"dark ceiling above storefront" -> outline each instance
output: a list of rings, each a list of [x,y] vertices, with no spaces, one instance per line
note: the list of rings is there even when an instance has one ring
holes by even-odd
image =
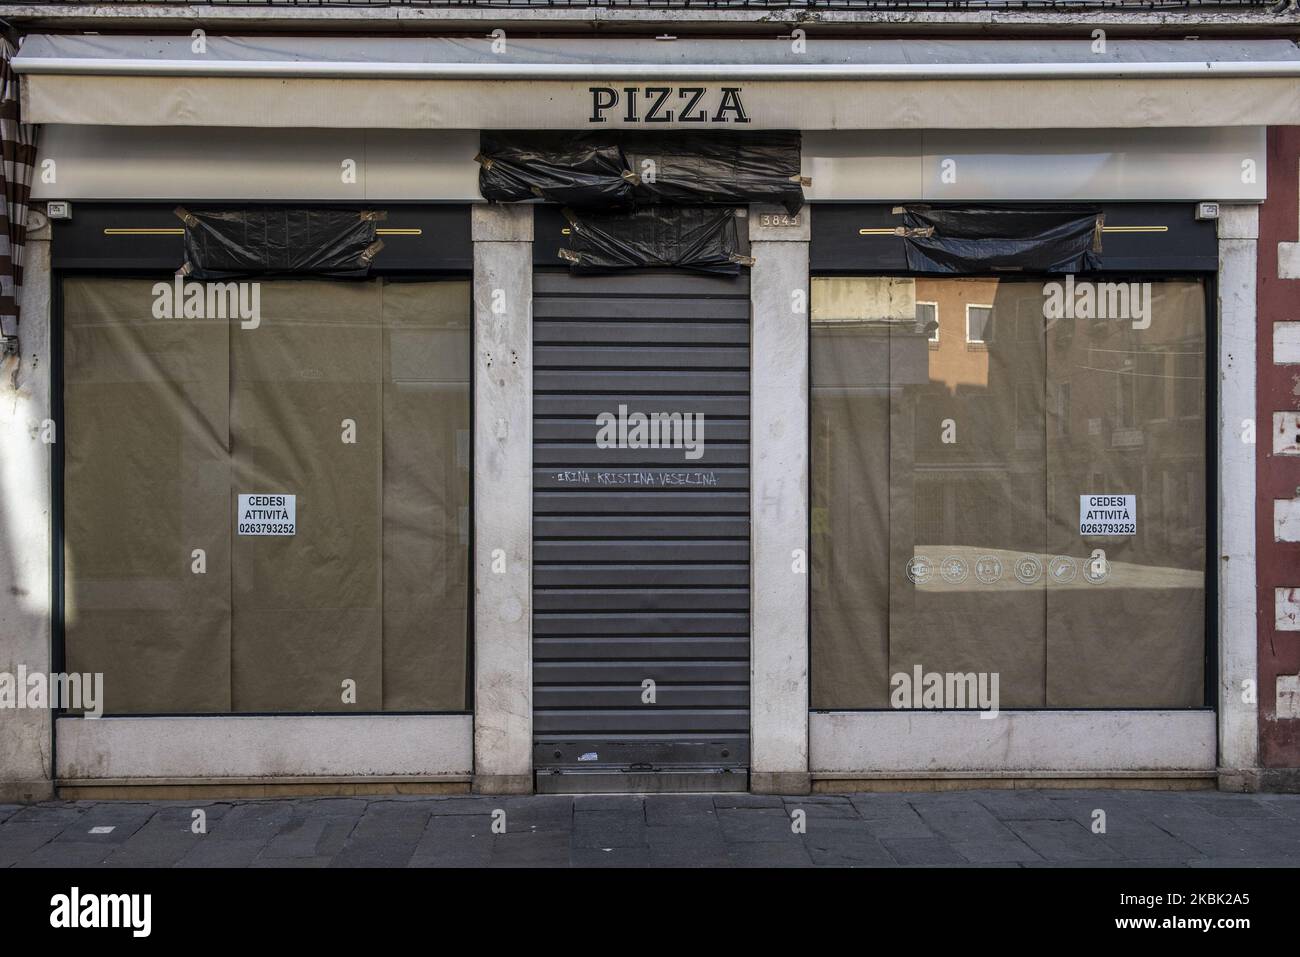
[[[1275,0],[205,0],[206,4],[217,6],[368,7],[495,7],[506,8],[585,7],[662,9],[669,8],[738,8],[743,9],[878,10],[1059,9],[1169,10],[1205,8],[1257,8],[1286,7]],[[175,0],[26,0],[32,6],[82,4],[98,6],[151,4],[171,5]]]
[[[818,38],[865,35],[926,36],[977,34],[986,37],[1070,35],[1100,27],[1113,36],[1287,36],[1300,26],[1298,0],[197,0],[16,0],[3,4],[3,21],[18,31],[41,29],[78,30],[145,29],[162,32],[180,25],[247,34],[293,32],[476,35],[487,23],[519,35],[621,34],[660,37],[762,35],[804,26]]]

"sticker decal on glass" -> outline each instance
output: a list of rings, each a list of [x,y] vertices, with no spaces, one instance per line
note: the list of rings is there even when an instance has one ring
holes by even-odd
[[[272,493],[238,494],[237,534],[241,536],[292,536],[296,534],[296,495]]]
[[[1128,536],[1136,534],[1136,495],[1096,494],[1080,495],[1079,535],[1084,536]]]

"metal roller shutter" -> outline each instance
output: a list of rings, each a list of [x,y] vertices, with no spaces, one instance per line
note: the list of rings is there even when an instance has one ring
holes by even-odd
[[[607,788],[743,787],[749,756],[749,461],[750,313],[748,276],[721,278],[667,271],[592,277],[539,269],[534,280],[534,759],[540,790],[601,789],[583,772],[596,772]],[[705,417],[701,455],[689,460],[681,447],[597,447],[598,415],[618,412],[698,413]]]

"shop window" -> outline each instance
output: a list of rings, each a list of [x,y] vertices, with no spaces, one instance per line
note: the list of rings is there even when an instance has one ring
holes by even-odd
[[[63,282],[65,647],[69,671],[103,672],[107,713],[454,711],[466,709],[469,589],[470,421],[470,294],[468,282],[386,282],[263,281],[257,284],[257,319],[160,318],[159,297],[171,295],[172,279],[70,278]]]
[[[823,279],[812,283],[812,508],[819,517],[812,530],[812,706],[817,709],[889,708],[899,674],[997,675],[1001,708],[1196,708],[1205,703],[1206,569],[1205,477],[1206,299],[1201,281],[1153,281],[1149,315],[1142,320],[1043,318],[1044,282],[988,279],[916,279],[916,297],[967,316],[967,338],[981,350],[930,350],[926,337],[907,321],[852,325],[852,302],[880,303],[883,283],[897,296],[900,279],[836,278],[834,323],[823,320]],[[1107,532],[1103,521],[1086,522],[1080,502],[1098,495],[1102,503],[1120,502]],[[1016,330],[994,336],[992,315],[1014,317]]]

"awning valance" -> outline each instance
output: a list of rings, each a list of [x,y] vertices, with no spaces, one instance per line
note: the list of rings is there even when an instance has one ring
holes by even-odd
[[[1092,40],[808,40],[803,48],[788,40],[718,39],[643,40],[440,38],[286,38],[87,36],[28,36],[13,64],[25,76],[26,113],[35,123],[287,127],[574,129],[604,127],[796,129],[1006,129],[1300,124],[1300,48],[1289,40],[1113,40],[1100,47]]]

